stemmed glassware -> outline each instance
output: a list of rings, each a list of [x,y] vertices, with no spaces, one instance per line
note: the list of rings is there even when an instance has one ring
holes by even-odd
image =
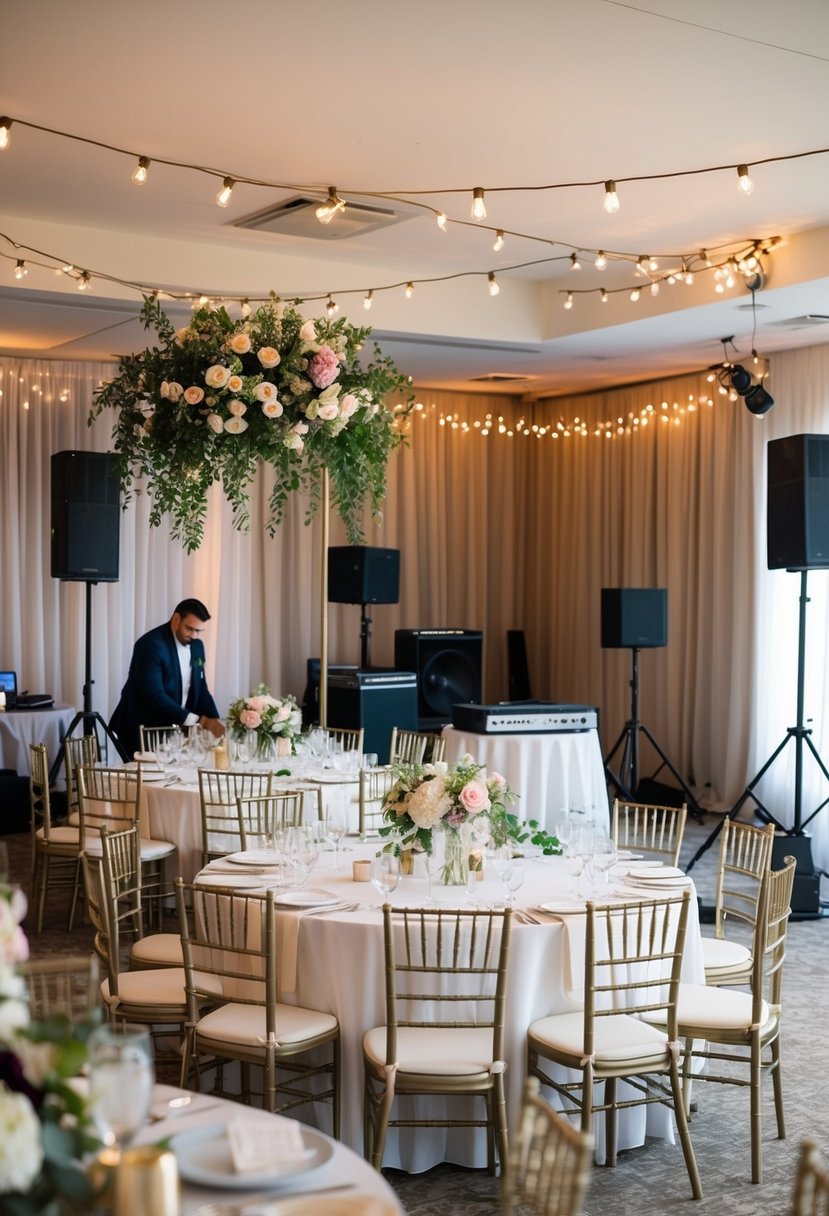
[[[236,737],[236,756],[245,771],[252,759],[256,749],[256,739],[254,734],[251,730],[246,730]]]
[[[89,1106],[98,1131],[105,1144],[122,1148],[128,1144],[149,1119],[155,1079],[153,1053],[149,1031],[146,1027],[114,1023],[98,1027],[90,1035],[88,1041],[89,1077]]]
[[[289,851],[295,866],[297,885],[298,889],[305,889],[310,874],[320,855],[321,845],[318,831],[315,827],[308,825],[294,827],[290,829],[289,844]]]
[[[511,906],[514,904],[516,891],[523,885],[525,874],[523,857],[516,857],[512,844],[505,844],[497,848],[494,853],[495,870],[505,889],[506,902]]]
[[[593,850],[591,864],[594,876],[600,879],[601,884],[605,889],[602,894],[609,894],[609,888],[610,872],[618,860],[618,856],[615,844],[609,836],[603,835],[595,835],[593,842]]]
[[[340,844],[347,831],[347,820],[346,813],[343,807],[336,803],[332,803],[327,809],[324,816],[323,822],[326,839],[334,845],[335,855],[334,869],[338,870],[340,866]]]
[[[370,871],[371,881],[380,894],[387,900],[390,895],[397,887],[400,877],[400,859],[397,854],[384,852],[372,859]]]

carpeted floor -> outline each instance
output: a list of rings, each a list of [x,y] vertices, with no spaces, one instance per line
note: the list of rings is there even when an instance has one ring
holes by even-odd
[[[656,1141],[620,1155],[616,1169],[593,1168],[586,1203],[587,1216],[618,1216],[619,1212],[646,1216],[692,1210],[702,1216],[762,1216],[783,1216],[789,1209],[799,1140],[810,1135],[829,1149],[829,1108],[824,1089],[829,1053],[823,1034],[829,1002],[829,920],[811,920],[791,924],[784,987],[783,1075],[788,1139],[776,1140],[770,1085],[763,1097],[763,1150],[764,1182],[758,1187],[750,1183],[748,1091],[729,1086],[698,1085],[695,1094],[699,1108],[692,1121],[691,1130],[706,1198],[694,1205],[680,1148]],[[420,1176],[386,1172],[409,1216],[490,1216],[499,1210],[499,1182],[482,1173],[444,1164]],[[81,924],[70,936],[65,931],[66,909],[62,899],[49,901],[44,935],[30,938],[35,956],[87,949],[91,942],[90,927]],[[29,835],[4,836],[9,849],[12,876],[27,887],[29,870]],[[701,899],[712,902],[716,845],[701,858],[693,873]],[[718,820],[709,815],[704,826],[689,822],[682,858],[686,864]]]

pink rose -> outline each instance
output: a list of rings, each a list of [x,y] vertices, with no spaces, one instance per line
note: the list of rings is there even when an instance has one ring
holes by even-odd
[[[505,777],[497,772],[492,772],[489,778],[490,782],[495,786],[499,788],[504,788],[507,784]]]
[[[185,401],[191,405],[197,405],[203,400],[205,395],[203,390],[197,386],[190,386],[185,390],[184,395]]]
[[[218,414],[212,413],[206,417],[207,424],[215,433],[221,433],[225,427],[222,419]]]
[[[245,403],[237,399],[233,399],[228,404],[228,409],[231,414],[237,417],[241,417],[247,412],[247,407]]]
[[[265,709],[268,703],[265,697],[260,695],[257,695],[246,698],[246,706],[248,710],[252,710],[261,713],[261,711]]]
[[[461,790],[458,797],[462,806],[470,815],[489,810],[491,805],[487,789],[484,784],[478,781],[469,781]]]
[[[337,417],[339,412],[338,406],[336,402],[321,406],[318,411],[318,417],[324,421],[331,421]]]
[[[340,403],[340,409],[341,415],[345,418],[350,418],[359,407],[359,401],[353,394],[347,393],[342,399]]]
[[[260,713],[254,710],[248,709],[242,711],[240,715],[240,721],[242,725],[248,729],[256,729],[260,726],[262,721]]]
[[[308,366],[308,375],[317,388],[324,389],[333,383],[339,373],[340,365],[336,354],[330,347],[322,346],[318,352],[310,359]]]
[[[284,704],[278,711],[275,717],[276,722],[284,722],[290,718],[292,710],[290,704]]]
[[[301,436],[307,434],[309,428],[307,424],[301,421],[297,421],[292,429],[293,429],[295,433]]]

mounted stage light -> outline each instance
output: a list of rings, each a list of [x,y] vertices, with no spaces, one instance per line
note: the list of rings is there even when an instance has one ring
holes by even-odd
[[[733,365],[730,369],[728,377],[732,386],[740,395],[744,395],[751,389],[753,382],[752,375],[741,365]]]
[[[754,416],[761,416],[768,412],[775,404],[774,400],[761,383],[757,382],[749,371],[739,364],[731,364],[726,370],[726,378],[736,393],[745,400],[746,407]]]
[[[765,414],[773,407],[775,403],[773,398],[761,384],[758,384],[745,395],[745,403],[750,413],[756,416],[760,416]]]

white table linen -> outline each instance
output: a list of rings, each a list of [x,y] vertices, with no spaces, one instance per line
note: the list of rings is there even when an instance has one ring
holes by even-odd
[[[372,884],[352,882],[351,860],[375,855],[376,844],[355,845],[335,872],[333,853],[324,853],[312,873],[308,886],[327,890],[356,911],[309,909],[303,914],[291,913],[291,931],[297,927],[296,981],[279,994],[282,1001],[335,1014],[340,1024],[342,1071],[342,1141],[357,1151],[362,1151],[362,1037],[365,1031],[385,1021],[382,898]],[[513,923],[505,1015],[508,1111],[511,1128],[518,1117],[526,1064],[526,1034],[531,1022],[548,1014],[572,1009],[566,995],[571,969],[582,966],[576,943],[571,957],[566,919],[551,919],[541,924]],[[419,1173],[444,1160],[479,1169],[486,1165],[485,1137],[477,1128],[389,1128],[384,1165]],[[519,906],[529,907],[564,895],[568,883],[561,858],[527,861],[525,882],[518,894]],[[669,1113],[662,1107],[640,1108],[622,1113],[619,1120],[619,1148],[643,1144],[646,1135],[672,1138]],[[696,900],[692,898],[683,966],[683,981],[705,982]],[[438,1119],[448,1111],[468,1117],[468,1098],[431,1098],[430,1115]],[[405,906],[409,899],[406,877],[391,897],[391,904]],[[487,879],[482,895],[494,893],[494,880]],[[414,1099],[399,1098],[401,1115]],[[435,888],[439,903],[449,893]],[[232,885],[232,875],[223,877]]]
[[[10,710],[0,713],[0,767],[15,769],[20,776],[30,776],[30,744],[46,743],[49,766],[53,763],[58,753],[65,734],[75,714],[74,706],[56,705],[49,710]],[[55,786],[64,789],[64,778],[62,772],[57,775]]]
[[[581,811],[587,825],[594,825],[606,831],[609,825],[607,785],[598,734],[595,730],[566,733],[487,735],[446,727],[442,733],[446,743],[446,760],[451,766],[468,753],[479,763],[485,764],[489,772],[500,772],[520,799],[514,808],[520,818],[537,820],[549,830],[562,812],[568,809]]]

